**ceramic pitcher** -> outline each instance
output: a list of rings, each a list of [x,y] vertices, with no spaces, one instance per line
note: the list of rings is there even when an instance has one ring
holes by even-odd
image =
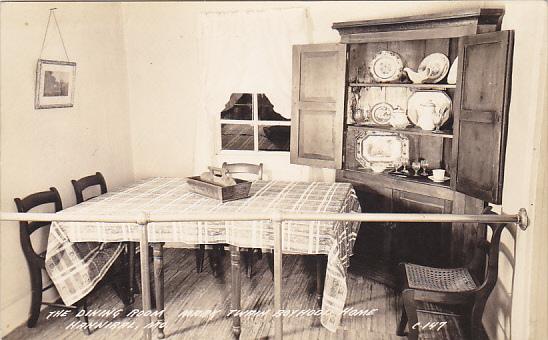
[[[417,111],[418,115],[418,120],[416,124],[424,130],[430,131],[435,129],[434,121],[434,117],[436,113],[436,105],[430,99],[429,101],[420,105]]]

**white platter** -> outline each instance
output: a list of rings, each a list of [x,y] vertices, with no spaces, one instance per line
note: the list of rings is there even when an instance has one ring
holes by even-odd
[[[374,170],[376,173],[380,169],[392,167],[396,164],[408,159],[409,157],[409,142],[408,138],[398,133],[374,131],[360,131],[356,137],[356,159],[364,168]]]
[[[420,64],[418,68],[419,73],[426,71],[427,75],[427,79],[424,80],[423,83],[436,83],[443,79],[447,74],[449,70],[449,60],[445,54],[439,53],[432,53],[424,58]]]
[[[431,101],[435,104],[437,110],[443,110],[447,107],[447,113],[443,119],[441,126],[448,120],[452,113],[452,102],[449,96],[443,91],[416,91],[408,98],[407,113],[410,121],[416,126],[418,122],[418,110],[422,104],[425,104]]]
[[[400,78],[403,68],[403,62],[401,58],[397,53],[390,51],[380,51],[369,64],[369,70],[371,74],[375,81],[380,82],[388,82],[397,80]]]

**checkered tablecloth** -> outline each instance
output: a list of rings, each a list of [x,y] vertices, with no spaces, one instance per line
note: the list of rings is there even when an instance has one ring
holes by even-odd
[[[286,212],[360,212],[360,207],[352,186],[347,183],[256,181],[252,184],[249,198],[224,203],[190,192],[185,178],[153,178],[138,181],[65,210],[59,213],[80,213],[90,215],[109,215],[139,213],[144,211],[157,215],[163,213],[210,213],[222,218],[224,213],[281,211]],[[359,227],[359,222],[308,222],[288,221],[283,223],[282,242],[283,251],[289,253],[316,254],[327,254],[328,258],[321,319],[323,325],[334,332],[340,321],[347,293],[346,282],[346,270]],[[95,269],[91,275],[88,266],[77,264],[69,267],[66,263],[74,260],[65,251],[73,246],[72,242],[105,242],[140,241],[140,227],[135,224],[114,223],[54,222],[51,229],[46,260],[47,268],[65,303],[72,303],[90,291],[98,280],[93,276],[105,272]],[[242,247],[273,248],[274,236],[272,226],[268,221],[228,222],[156,222],[148,224],[149,242],[179,242],[194,244],[226,243]],[[60,269],[53,263],[65,263]]]

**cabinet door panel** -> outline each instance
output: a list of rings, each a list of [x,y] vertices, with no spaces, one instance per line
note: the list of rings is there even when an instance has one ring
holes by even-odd
[[[513,31],[502,31],[465,37],[460,40],[459,55],[459,77],[456,96],[454,131],[456,143],[453,143],[453,153],[455,157],[455,169],[456,179],[453,183],[453,189],[476,198],[497,204],[502,202],[502,191],[510,90],[513,43]]]
[[[329,161],[334,162],[336,151],[334,148],[336,143],[337,133],[334,128],[338,124],[334,121],[336,117],[335,111],[303,109],[299,113],[299,146],[298,157],[305,158]]]
[[[438,266],[447,266],[450,256],[450,224],[446,223],[421,223],[403,222],[397,223],[396,232],[396,239],[394,247],[395,255],[399,262],[410,262],[423,265]],[[393,197],[393,210],[397,213],[451,213],[451,201],[410,192],[394,190]]]
[[[328,80],[337,78],[339,70],[337,68],[339,55],[337,51],[309,52],[303,51],[301,54],[301,72],[299,100],[304,102],[313,101],[329,103],[335,103],[337,100],[337,94],[340,90],[331,85]]]
[[[291,137],[291,163],[330,168],[342,168],[342,142],[344,111],[345,74],[346,56],[346,46],[341,44],[316,44],[312,45],[293,45],[293,96]]]

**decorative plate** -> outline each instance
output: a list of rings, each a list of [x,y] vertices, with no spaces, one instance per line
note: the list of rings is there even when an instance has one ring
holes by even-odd
[[[404,160],[409,159],[409,143],[408,138],[400,134],[391,132],[371,131],[360,131],[356,137],[356,159],[364,168],[373,170],[379,173],[378,169],[383,169],[393,167],[396,163],[400,163]]]
[[[445,54],[439,53],[433,53],[424,58],[420,64],[418,68],[418,72],[420,73],[426,70],[429,77],[423,83],[436,83],[443,79],[449,70],[449,60]]]
[[[422,105],[427,103],[431,100],[436,107],[436,111],[444,111],[447,107],[447,113],[443,119],[441,126],[448,120],[451,115],[452,102],[449,96],[443,91],[417,91],[410,96],[408,100],[407,114],[411,122],[416,126],[418,122],[418,110]]]
[[[403,62],[401,58],[397,53],[390,51],[380,51],[369,64],[369,70],[371,74],[375,81],[380,82],[388,82],[393,81],[399,79],[403,69]]]
[[[451,66],[447,77],[447,83],[450,84],[456,84],[458,67],[458,57],[456,57]]]
[[[379,125],[388,125],[392,115],[394,108],[390,104],[385,102],[381,102],[374,105],[371,109],[371,113],[370,115],[373,122]]]

